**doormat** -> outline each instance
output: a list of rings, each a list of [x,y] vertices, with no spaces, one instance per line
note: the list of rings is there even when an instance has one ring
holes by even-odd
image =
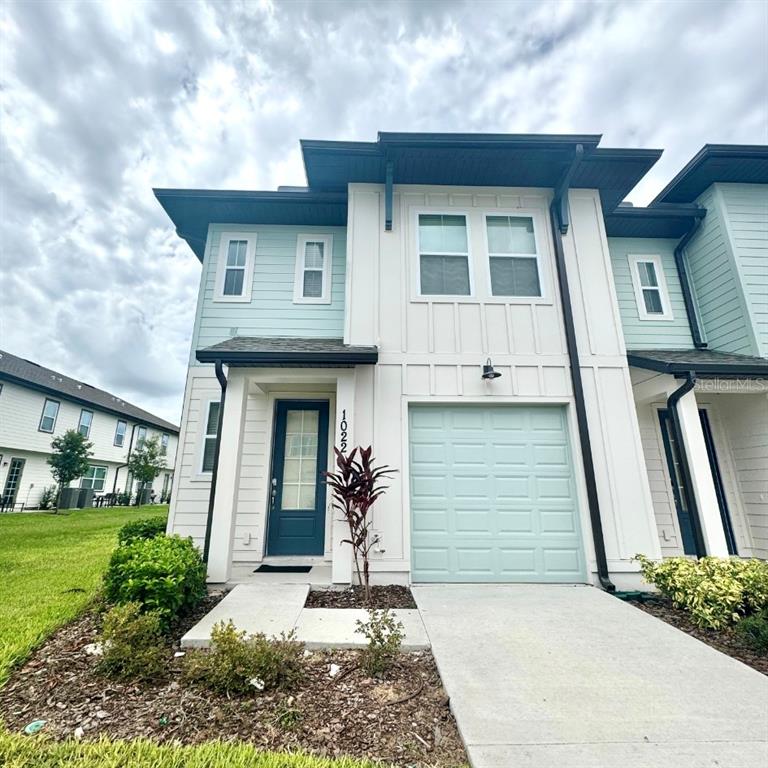
[[[254,570],[254,573],[260,572],[283,573],[307,573],[311,570],[312,566],[294,565],[286,565],[282,566],[276,565],[264,564]]]

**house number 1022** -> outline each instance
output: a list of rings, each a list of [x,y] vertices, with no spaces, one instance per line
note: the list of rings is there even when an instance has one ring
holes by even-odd
[[[344,408],[341,413],[341,419],[339,424],[340,436],[340,450],[342,453],[346,452],[348,445],[348,423],[346,417],[346,411]]]

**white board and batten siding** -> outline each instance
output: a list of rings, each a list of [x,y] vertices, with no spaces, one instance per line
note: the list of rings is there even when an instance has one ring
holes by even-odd
[[[408,407],[418,404],[566,405],[570,443],[573,448],[579,512],[588,561],[593,559],[589,521],[573,407],[569,369],[548,218],[549,197],[545,190],[426,187],[395,187],[393,231],[384,231],[383,186],[352,183],[349,189],[346,342],[379,346],[379,363],[373,370],[357,369],[354,442],[374,445],[378,459],[400,469],[387,495],[378,502],[373,521],[385,552],[375,554],[375,571],[407,571],[410,566],[410,539]],[[619,313],[598,194],[577,189],[570,193],[572,223],[565,244],[609,566],[614,573],[635,571],[630,559],[637,552],[660,555],[631,389]],[[534,216],[542,265],[543,299],[500,299],[490,295],[483,217],[485,213],[524,213]],[[416,231],[418,212],[464,213],[468,218],[473,292],[469,297],[418,297],[418,261]],[[502,377],[488,384],[480,379],[481,366],[489,356]]]

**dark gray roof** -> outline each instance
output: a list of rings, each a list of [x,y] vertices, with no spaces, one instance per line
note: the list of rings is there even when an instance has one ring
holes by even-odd
[[[763,358],[702,349],[690,349],[686,350],[632,350],[627,353],[628,362],[632,366],[673,374],[683,374],[693,370],[698,376],[723,376],[768,377],[768,359]]]
[[[127,402],[116,396],[87,384],[4,351],[0,350],[0,380],[5,380],[49,394],[61,397],[142,423],[160,428],[178,435],[179,427]]]
[[[620,206],[605,215],[606,234],[610,237],[665,238],[679,239],[690,230],[695,220],[704,217],[707,212],[705,208],[692,204],[660,204],[653,207]]]
[[[768,184],[768,145],[744,145],[706,144],[692,159],[667,185],[649,205],[654,206],[660,203],[677,203],[692,202],[713,183],[745,183]]]
[[[199,362],[214,362],[219,361],[235,366],[345,367],[360,364],[375,364],[378,359],[378,349],[374,346],[355,346],[345,345],[342,338],[250,337],[235,337],[209,347],[197,351],[196,357]]]

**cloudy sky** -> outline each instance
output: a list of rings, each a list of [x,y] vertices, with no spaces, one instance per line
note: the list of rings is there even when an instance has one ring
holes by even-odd
[[[1,182],[0,222],[0,347],[105,388],[176,422],[179,418],[200,267],[187,245],[180,241],[151,193],[152,186],[263,189],[305,183],[297,141],[301,138],[374,140],[377,131],[602,132],[602,146],[662,147],[666,154],[629,199],[645,204],[705,142],[768,143],[768,2],[531,2],[256,2],[3,1],[0,5]]]

